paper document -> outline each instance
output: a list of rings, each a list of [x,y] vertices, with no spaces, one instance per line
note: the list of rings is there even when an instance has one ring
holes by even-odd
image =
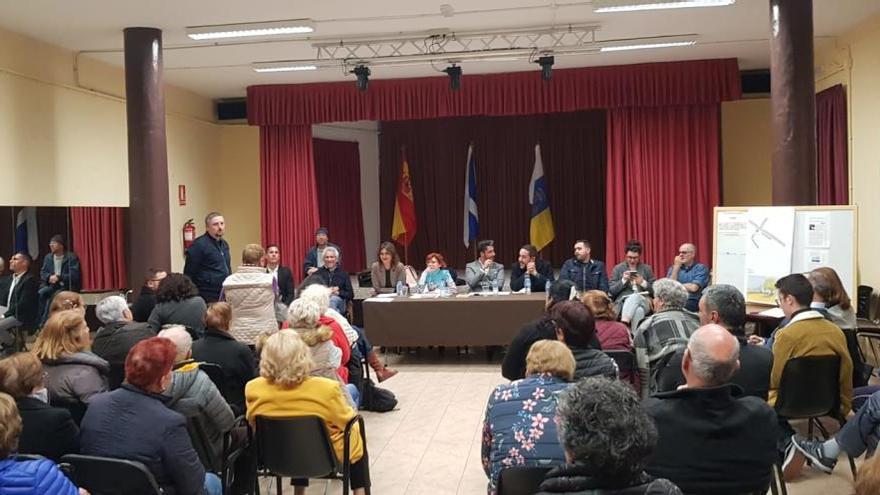
[[[764,311],[757,313],[762,316],[766,316],[776,318],[783,318],[785,317],[784,313],[782,309],[778,307],[774,307]]]
[[[372,297],[364,300],[364,302],[381,302],[383,303],[388,302],[392,302],[393,298]]]

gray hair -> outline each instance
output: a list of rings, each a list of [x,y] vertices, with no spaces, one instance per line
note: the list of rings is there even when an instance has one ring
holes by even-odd
[[[682,308],[686,304],[688,297],[688,293],[684,286],[676,280],[669,278],[662,278],[655,281],[653,285],[654,297],[658,298],[663,304],[663,308]]]
[[[124,312],[129,309],[127,302],[122,296],[116,295],[111,295],[98,302],[95,309],[97,318],[102,324],[106,324],[125,320]]]
[[[339,253],[338,249],[332,246],[328,246],[323,249],[322,253],[322,257],[326,255],[327,253],[332,251],[338,258],[339,254]]]
[[[722,325],[729,330],[737,334],[741,334],[744,332],[743,328],[746,322],[746,309],[745,300],[741,292],[736,287],[726,284],[710,285],[704,292],[705,304],[708,311],[713,311],[717,312]]]
[[[299,300],[304,300],[311,301],[317,304],[322,315],[326,313],[329,307],[329,303],[331,292],[329,288],[319,284],[312,284],[301,291]]]
[[[590,377],[576,382],[560,394],[557,412],[559,423],[558,435],[560,442],[573,461],[591,466],[603,482],[628,483],[643,471],[646,461],[656,445],[658,434],[654,423],[642,407],[638,398],[631,387],[622,382],[601,377]]]
[[[317,327],[318,321],[322,314],[317,303],[311,300],[300,298],[292,302],[289,308],[287,318],[291,329],[313,329]]]
[[[718,340],[708,335],[709,330],[705,327],[701,327],[691,335],[687,346],[690,356],[692,365],[691,369],[693,373],[699,377],[707,387],[719,386],[727,383],[737,370],[740,350],[739,342],[735,341],[731,344],[732,352],[720,360],[713,354],[713,344],[717,344]],[[724,332],[729,339],[736,339],[730,333]]]
[[[175,344],[177,351],[175,361],[180,362],[186,360],[190,355],[192,344],[192,338],[189,333],[183,325],[168,325],[159,332],[157,336],[170,340]]]

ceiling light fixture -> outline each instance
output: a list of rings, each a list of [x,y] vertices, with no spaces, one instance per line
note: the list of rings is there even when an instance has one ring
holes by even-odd
[[[554,56],[550,55],[544,55],[534,62],[541,66],[541,71],[542,79],[546,81],[551,80],[552,76],[552,67],[554,64],[555,60]]]
[[[369,77],[371,74],[370,68],[365,65],[359,65],[349,72],[353,74],[357,77],[356,85],[357,89],[361,91],[365,91],[368,89],[369,81]]]
[[[594,12],[601,13],[635,11],[666,9],[727,6],[734,4],[736,0],[593,0]]]
[[[600,52],[609,52],[646,49],[663,48],[690,46],[696,44],[696,40],[690,40],[688,41],[660,42],[652,43],[636,43],[616,45],[607,46],[603,46],[600,48]]]
[[[442,71],[447,74],[449,78],[450,88],[453,91],[458,91],[461,86],[461,81],[462,71],[461,67],[453,64]]]
[[[287,35],[292,34],[301,34],[314,32],[314,23],[309,19],[295,19],[291,20],[217,25],[186,27],[186,35],[193,40],[206,40],[245,37]]]
[[[306,71],[311,71],[319,69],[316,65],[308,64],[298,63],[291,61],[293,62],[258,62],[251,65],[252,70],[259,73],[285,72]]]

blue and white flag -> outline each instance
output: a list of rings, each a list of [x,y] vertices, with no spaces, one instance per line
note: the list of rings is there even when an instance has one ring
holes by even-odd
[[[32,258],[36,259],[39,253],[39,247],[36,214],[35,207],[23,207],[18,213],[17,218],[15,236],[15,252],[28,252]]]
[[[475,157],[473,151],[473,145],[470,145],[468,151],[467,165],[466,169],[463,216],[463,242],[466,248],[469,246],[471,241],[477,238],[479,234],[479,223],[476,199],[477,195],[476,186]]]

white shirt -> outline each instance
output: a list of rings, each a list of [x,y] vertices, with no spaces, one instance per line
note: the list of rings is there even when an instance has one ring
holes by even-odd
[[[11,298],[14,290],[16,286],[22,277],[26,272],[22,272],[21,274],[14,274],[11,282],[7,299],[5,307],[8,308],[11,303]]]

